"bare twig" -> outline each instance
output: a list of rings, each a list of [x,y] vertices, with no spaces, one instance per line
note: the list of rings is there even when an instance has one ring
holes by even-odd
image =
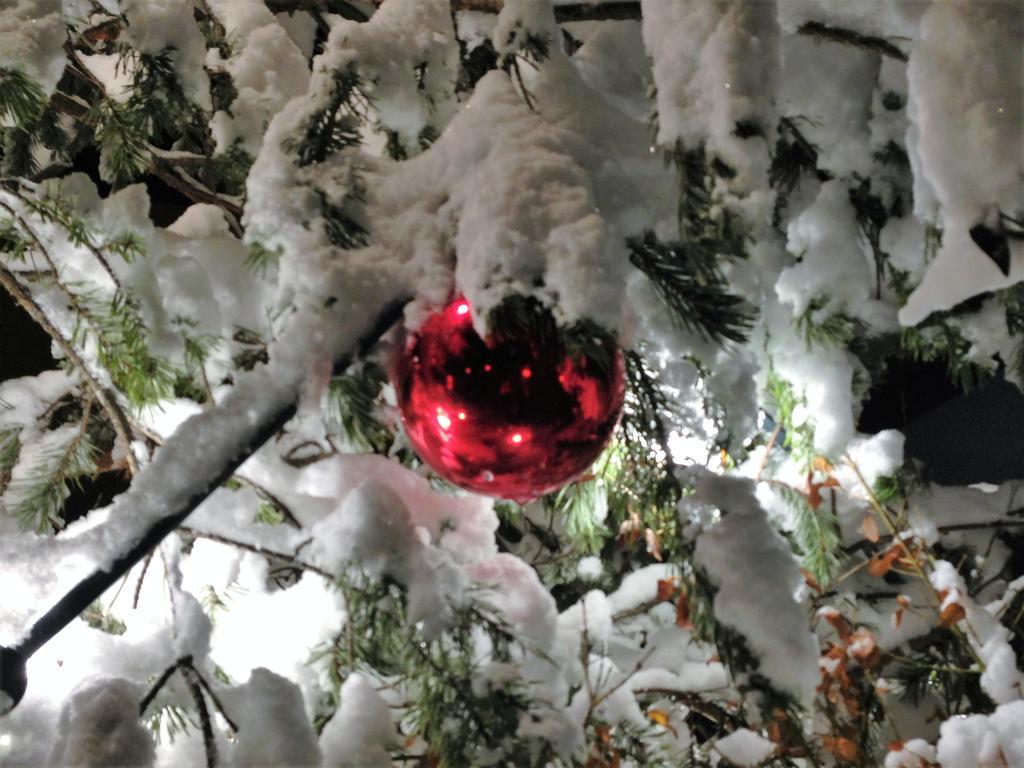
[[[153,557],[155,550],[151,550],[143,562],[142,570],[138,578],[133,595],[132,606],[133,610],[137,608],[139,603],[143,582]]]
[[[297,568],[315,573],[326,579],[333,580],[335,575],[320,567],[297,558],[291,554],[269,549],[257,544],[242,541],[218,534],[204,532],[188,526],[180,526],[179,530],[194,536],[226,544],[248,551],[282,560]]]
[[[286,523],[295,528],[300,529],[303,527],[301,523],[287,505],[277,496],[267,489],[248,478],[241,475],[234,475],[234,479],[251,488],[255,493],[280,511]]]
[[[163,166],[160,161],[154,160],[150,167],[151,172],[169,186],[194,202],[211,204],[219,207],[228,214],[228,224],[233,234],[241,238],[242,232],[240,221],[242,214],[242,207],[209,190],[196,180],[181,173],[177,173]]]

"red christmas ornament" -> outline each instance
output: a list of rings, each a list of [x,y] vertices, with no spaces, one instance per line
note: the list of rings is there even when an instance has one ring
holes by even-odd
[[[604,365],[584,354],[569,354],[559,341],[544,342],[528,337],[483,340],[473,328],[469,302],[460,298],[430,317],[410,340],[395,369],[394,383],[405,430],[419,457],[445,479],[465,489],[524,503],[561,487],[588,469],[604,448],[620,416],[624,399],[624,365],[621,351],[615,350],[613,365]]]

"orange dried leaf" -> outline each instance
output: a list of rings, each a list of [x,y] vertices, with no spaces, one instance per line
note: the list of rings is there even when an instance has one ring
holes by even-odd
[[[676,577],[671,577],[666,579],[659,579],[657,582],[657,600],[661,601],[671,599],[675,594],[677,590]]]
[[[879,665],[881,658],[881,653],[878,647],[874,636],[868,629],[861,627],[854,632],[848,644],[847,650],[850,657],[860,662],[862,666],[869,669]]]
[[[660,562],[662,559],[662,549],[661,540],[658,534],[652,528],[646,528],[645,533],[645,539],[647,546],[647,551],[655,560]]]
[[[830,473],[834,467],[824,456],[815,456],[812,461],[812,465],[815,470],[821,472]]]
[[[647,711],[647,717],[653,722],[663,727],[667,727],[669,723],[669,714],[663,710],[656,709],[652,709]]]
[[[965,609],[958,603],[953,602],[948,604],[941,610],[939,618],[939,624],[944,627],[950,627],[954,625],[965,617]]]
[[[647,711],[647,715],[650,720],[660,726],[670,731],[674,736],[678,737],[678,731],[671,725],[669,713],[663,710],[655,709]]]
[[[630,546],[636,543],[642,535],[642,531],[644,527],[640,518],[636,512],[631,512],[629,518],[623,521],[620,526],[618,539],[621,545]]]
[[[892,752],[897,752],[903,749],[904,745],[904,742],[900,740],[894,740],[889,742],[887,746],[887,751]]]
[[[820,584],[810,572],[804,568],[800,568],[801,572],[804,578],[805,584],[816,592],[820,593],[822,592],[822,588]]]
[[[679,596],[676,602],[676,618],[675,622],[677,626],[683,629],[689,629],[693,628],[686,590],[680,590]]]
[[[859,750],[856,743],[850,739],[842,736],[837,737],[831,736],[825,736],[822,740],[822,744],[825,749],[841,760],[852,762],[856,760],[859,754]]]
[[[861,531],[865,539],[872,543],[878,542],[880,538],[880,532],[874,516],[869,513],[864,516],[861,526]]]
[[[841,640],[844,644],[848,643],[852,632],[852,627],[848,620],[837,611],[829,611],[823,614],[827,622],[835,629]]]
[[[867,569],[870,575],[877,578],[884,576],[891,569],[902,553],[902,548],[898,545],[894,545],[887,550],[872,557],[868,565]]]
[[[840,484],[834,477],[830,476],[821,482],[813,482],[813,473],[809,473],[807,477],[807,500],[812,509],[818,509],[823,501],[821,493],[821,488],[831,488],[836,487]]]

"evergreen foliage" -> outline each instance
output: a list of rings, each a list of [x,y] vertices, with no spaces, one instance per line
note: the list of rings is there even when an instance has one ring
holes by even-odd
[[[658,241],[652,232],[629,241],[630,261],[651,280],[653,286],[670,311],[676,324],[713,341],[720,342],[727,340],[741,342],[746,340],[754,315],[741,299],[728,291],[725,282],[712,259],[715,253],[705,250],[708,244],[703,243],[692,249],[688,243],[668,244]]]
[[[45,95],[37,83],[20,70],[8,67],[0,67],[0,118],[11,121],[15,126],[23,128],[30,127],[42,112],[46,104]]]
[[[343,374],[332,378],[328,392],[328,413],[331,421],[357,450],[386,454],[394,438],[391,432],[380,420],[378,414],[378,402],[387,379],[385,372],[381,366],[371,363],[359,365]]]
[[[61,513],[64,503],[80,478],[90,475],[95,471],[96,450],[84,423],[76,430],[68,427],[65,432],[45,446],[41,446],[34,455],[30,473],[23,478],[12,479],[7,486],[8,513],[20,520],[25,527],[44,533],[63,527]]]
[[[332,87],[326,104],[309,119],[300,138],[287,140],[286,149],[296,153],[300,168],[322,162],[332,155],[346,148],[357,146],[360,142],[359,126],[364,120],[370,104],[362,90],[362,80],[354,67],[350,66],[332,72]]]
[[[580,105],[613,109],[622,126],[642,114],[619,88],[647,79],[653,106],[674,86],[659,71],[600,61],[629,40],[651,42],[630,23],[642,10],[635,2],[555,5],[550,31],[504,3],[505,41],[484,39],[482,16],[503,4],[466,0],[451,3],[452,31],[402,28],[389,4],[267,0],[278,45],[294,45],[314,84],[306,93],[268,61],[265,89],[238,76],[250,33],[215,4],[198,0],[182,21],[208,55],[196,59],[133,21],[145,2],[119,16],[92,2],[87,19],[68,18],[61,77],[44,88],[19,66],[0,66],[0,259],[8,292],[51,335],[63,370],[11,385],[18,407],[0,401],[0,516],[0,531],[33,531],[32,546],[108,498],[91,487],[102,477],[124,485],[167,436],[155,428],[191,411],[216,412],[275,358],[278,334],[306,297],[293,295],[291,242],[267,231],[247,196],[273,163],[300,241],[321,256],[326,275],[421,231],[374,216],[380,180],[418,167],[415,154],[438,152],[437,168],[460,169],[447,130],[487,73],[511,83],[497,116],[550,124],[550,141],[536,146],[585,179],[579,190],[616,234],[626,280],[645,280],[678,330],[670,340],[635,336],[659,315],[633,305],[615,333],[589,320],[559,325],[557,275],[501,302],[485,320],[493,339],[527,338],[612,368],[621,351],[627,386],[623,414],[611,442],[584,476],[536,503],[497,502],[470,520],[408,505],[409,521],[389,519],[382,563],[405,535],[457,570],[432,634],[414,620],[415,586],[387,569],[353,564],[330,574],[319,558],[318,522],[343,502],[316,473],[349,453],[375,453],[425,478],[440,497],[462,495],[413,456],[389,400],[386,342],[339,373],[322,375],[324,420],[304,407],[226,487],[234,505],[219,532],[182,528],[181,564],[161,555],[132,576],[137,604],[147,577],[174,593],[206,538],[246,554],[223,583],[195,588],[215,631],[260,600],[274,610],[315,585],[340,606],[298,677],[318,734],[344,705],[341,688],[351,674],[365,675],[392,715],[391,760],[423,767],[596,768],[726,765],[718,740],[747,728],[774,747],[759,765],[874,766],[906,731],[909,706],[936,722],[921,727],[933,742],[938,720],[993,713],[991,643],[1024,654],[1024,601],[1019,502],[966,523],[929,520],[945,491],[927,487],[919,465],[860,468],[852,456],[870,437],[843,435],[845,448],[823,447],[828,425],[857,417],[861,399],[893,359],[942,363],[961,390],[993,375],[1024,378],[1024,291],[1017,285],[990,291],[904,328],[894,322],[942,251],[944,211],[919,222],[921,147],[904,138],[908,103],[920,109],[921,84],[902,73],[914,41],[872,35],[811,19],[771,33],[803,35],[860,56],[874,79],[858,93],[860,137],[838,140],[845,127],[803,103],[785,115],[754,101],[718,102],[704,53],[689,98],[709,100],[705,137],[688,128],[629,149],[628,162],[603,155],[622,137],[573,125]],[[696,564],[697,542],[730,512],[689,503],[695,474],[676,464],[672,447],[689,435],[705,436],[708,472],[749,478],[804,574],[805,588],[784,597],[805,613],[819,685],[802,700],[781,689],[750,627],[723,618],[718,582]],[[832,216],[815,198],[831,182],[840,189],[835,219],[855,220],[871,273],[868,310],[830,291],[804,296],[796,315],[769,282],[804,259],[791,225],[808,211]],[[241,682],[226,659],[177,659],[139,706],[142,718],[159,740],[203,739],[209,764],[217,760],[215,732],[242,739],[215,694]],[[453,188],[429,201],[429,257],[415,266],[429,296],[465,287],[454,246],[466,222]],[[111,206],[106,190],[158,179],[191,201],[219,207],[228,225],[198,209],[171,234],[131,208],[133,190]],[[608,191],[589,154],[660,189],[675,178],[677,197],[620,217],[604,209]],[[505,586],[469,580],[460,548],[498,528],[481,560],[513,558],[526,574],[506,614],[490,601]],[[1021,210],[992,210],[969,233],[1005,272],[1024,225]],[[108,647],[137,631],[137,614],[105,596],[81,615]],[[276,119],[269,104],[284,95],[300,126],[267,156],[257,134]],[[840,357],[854,381],[836,420],[825,368]],[[524,628],[551,600],[553,653],[535,647]],[[495,167],[518,135],[471,136]],[[420,52],[374,50],[380,34],[396,30]],[[113,81],[94,55],[115,56],[126,94],[106,92]],[[102,192],[98,203],[63,177],[84,170]],[[942,564],[951,564],[964,594],[932,583]],[[985,611],[999,630],[980,642],[971,611]],[[254,286],[250,295],[227,298],[231,279]],[[224,306],[191,307],[193,288]],[[558,673],[557,702],[537,693]],[[258,297],[258,315],[228,306]],[[896,252],[923,236],[925,253]],[[415,116],[402,120],[394,107],[413,103]],[[509,243],[534,235],[508,226]],[[178,670],[184,686],[159,691]],[[735,65],[727,44],[713,54]],[[555,733],[583,740],[566,749]],[[749,585],[769,600],[772,584]],[[202,239],[208,253],[179,245]],[[324,309],[346,311],[334,294]],[[756,193],[740,183],[768,179]],[[198,566],[184,581],[208,577]]]

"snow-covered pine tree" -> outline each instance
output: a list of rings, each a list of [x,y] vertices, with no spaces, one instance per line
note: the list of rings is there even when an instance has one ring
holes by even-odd
[[[55,369],[0,385],[0,643],[21,649],[38,614],[93,571],[108,569],[135,546],[149,551],[65,629],[30,655],[26,698],[0,721],[0,765],[571,766],[1023,766],[1024,590],[1019,483],[970,488],[929,485],[895,429],[858,434],[861,405],[897,361],[940,363],[961,388],[995,375],[1020,383],[1024,326],[1022,6],[1011,0],[608,0],[0,0],[0,286],[51,337]],[[625,352],[628,389],[622,424],[590,472],[562,490],[524,506],[463,493],[436,479],[405,442],[387,375],[402,336],[456,294],[471,300],[476,326],[492,334],[542,321],[575,344],[613,338]],[[156,547],[145,531],[203,502]]]

